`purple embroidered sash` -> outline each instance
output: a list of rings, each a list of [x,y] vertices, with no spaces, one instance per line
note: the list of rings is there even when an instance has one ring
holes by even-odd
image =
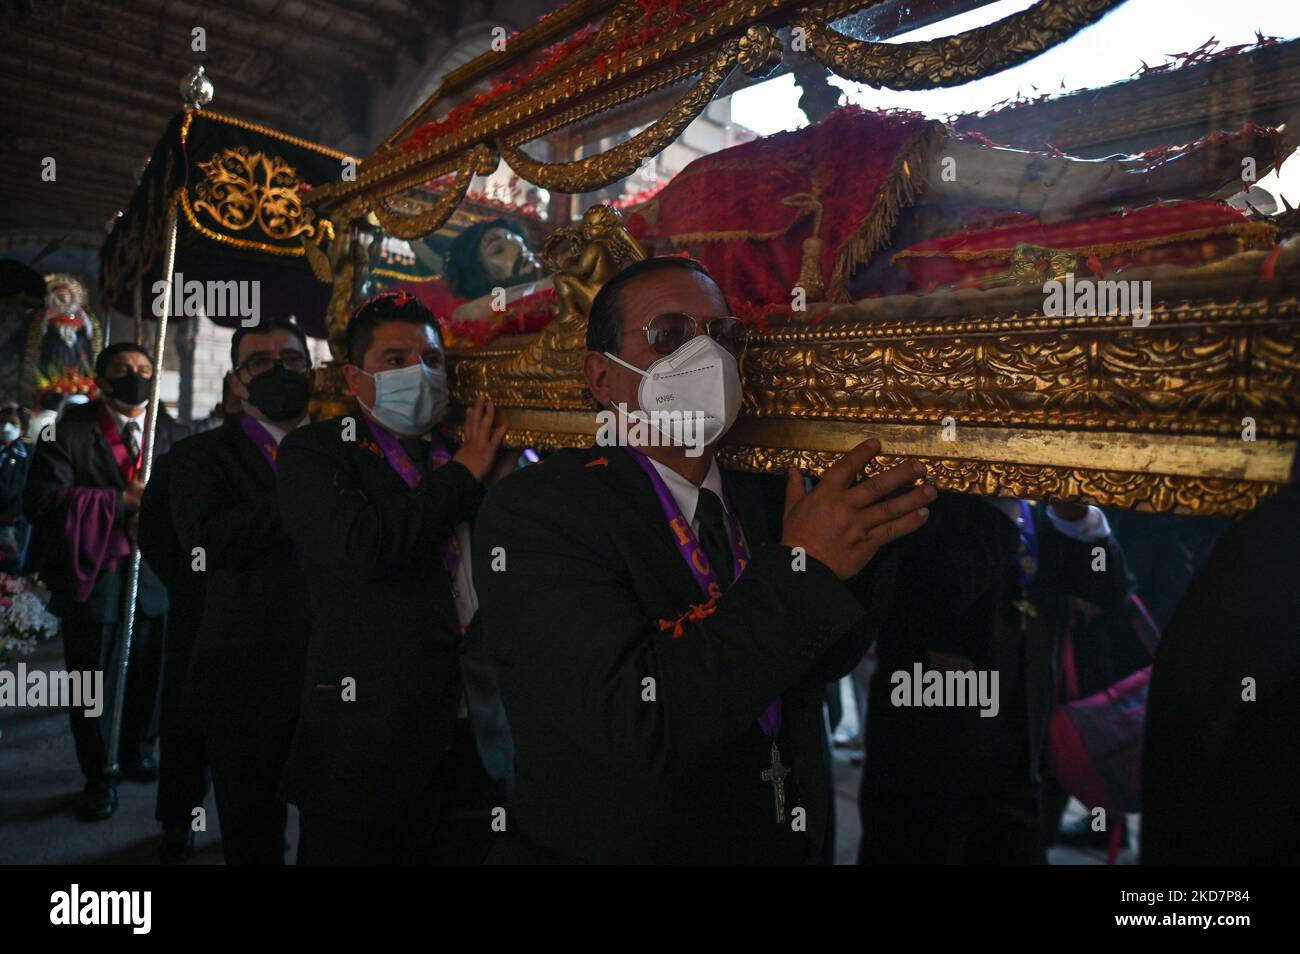
[[[411,489],[415,487],[423,480],[423,475],[395,436],[377,424],[372,424],[370,429],[387,462]],[[452,455],[436,432],[431,434],[429,457],[429,470],[433,471],[452,460]],[[449,575],[453,580],[460,565],[461,558],[454,530],[444,551],[444,563]]]
[[[143,459],[143,442],[139,441],[134,461],[129,459],[129,454],[115,420],[105,403],[101,401],[98,410],[98,418],[101,429],[113,455],[117,466],[125,484],[129,484],[141,470]]]
[[[702,592],[712,600],[723,595],[716,571],[709,564],[703,549],[662,478],[650,460],[636,448],[626,447],[627,452],[645,472],[649,478],[681,556],[694,576]],[[730,542],[734,559],[735,570],[733,580],[739,578],[749,561],[749,554],[737,520],[724,496],[722,503],[730,525]],[[770,704],[760,717],[759,724],[765,735],[774,739],[779,731],[781,720],[781,701],[779,698]]]
[[[240,423],[243,430],[253,443],[261,452],[273,471],[278,471],[278,445],[272,436],[261,423],[249,414],[245,413],[240,415]]]

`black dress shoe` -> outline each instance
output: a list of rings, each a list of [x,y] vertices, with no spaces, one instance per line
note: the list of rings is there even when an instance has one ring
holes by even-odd
[[[118,796],[116,784],[93,784],[87,786],[82,796],[79,811],[79,817],[86,821],[99,821],[108,819],[114,814],[118,806]]]
[[[145,782],[150,782],[158,780],[158,762],[150,756],[144,756],[136,761],[122,764],[121,771],[123,777],[134,781]]]
[[[1107,849],[1111,843],[1113,831],[1109,830],[1093,831],[1091,816],[1085,816],[1061,825],[1058,844],[1074,847]],[[1120,827],[1121,846],[1124,844],[1126,834],[1124,830],[1125,820],[1121,815],[1117,823]]]
[[[194,853],[194,833],[188,824],[180,826],[165,828],[161,837],[159,853],[160,863],[165,865],[176,864],[181,864],[187,861]]]

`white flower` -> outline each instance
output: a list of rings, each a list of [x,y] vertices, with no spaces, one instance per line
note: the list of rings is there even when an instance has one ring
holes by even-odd
[[[34,594],[27,592],[15,594],[8,614],[11,625],[25,634],[35,635],[45,624],[47,615],[44,604]]]

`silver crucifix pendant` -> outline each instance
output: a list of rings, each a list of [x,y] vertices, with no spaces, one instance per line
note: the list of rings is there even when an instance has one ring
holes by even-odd
[[[760,773],[761,781],[772,783],[774,797],[776,821],[779,824],[784,822],[785,808],[784,778],[789,775],[791,770],[781,763],[780,754],[774,739],[770,750],[771,766]]]

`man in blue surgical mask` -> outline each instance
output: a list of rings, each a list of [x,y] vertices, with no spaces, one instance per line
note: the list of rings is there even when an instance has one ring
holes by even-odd
[[[313,619],[302,710],[285,774],[284,795],[301,813],[300,864],[478,863],[490,848],[492,808],[501,804],[513,765],[513,752],[490,665],[483,653],[469,555],[469,527],[484,493],[505,429],[491,403],[482,400],[468,411],[462,445],[450,447],[436,431],[449,402],[445,358],[435,319],[425,306],[407,294],[388,294],[372,299],[355,312],[347,330],[346,382],[358,405],[355,411],[296,430],[280,444],[278,482],[282,521],[298,552],[308,584]]]

